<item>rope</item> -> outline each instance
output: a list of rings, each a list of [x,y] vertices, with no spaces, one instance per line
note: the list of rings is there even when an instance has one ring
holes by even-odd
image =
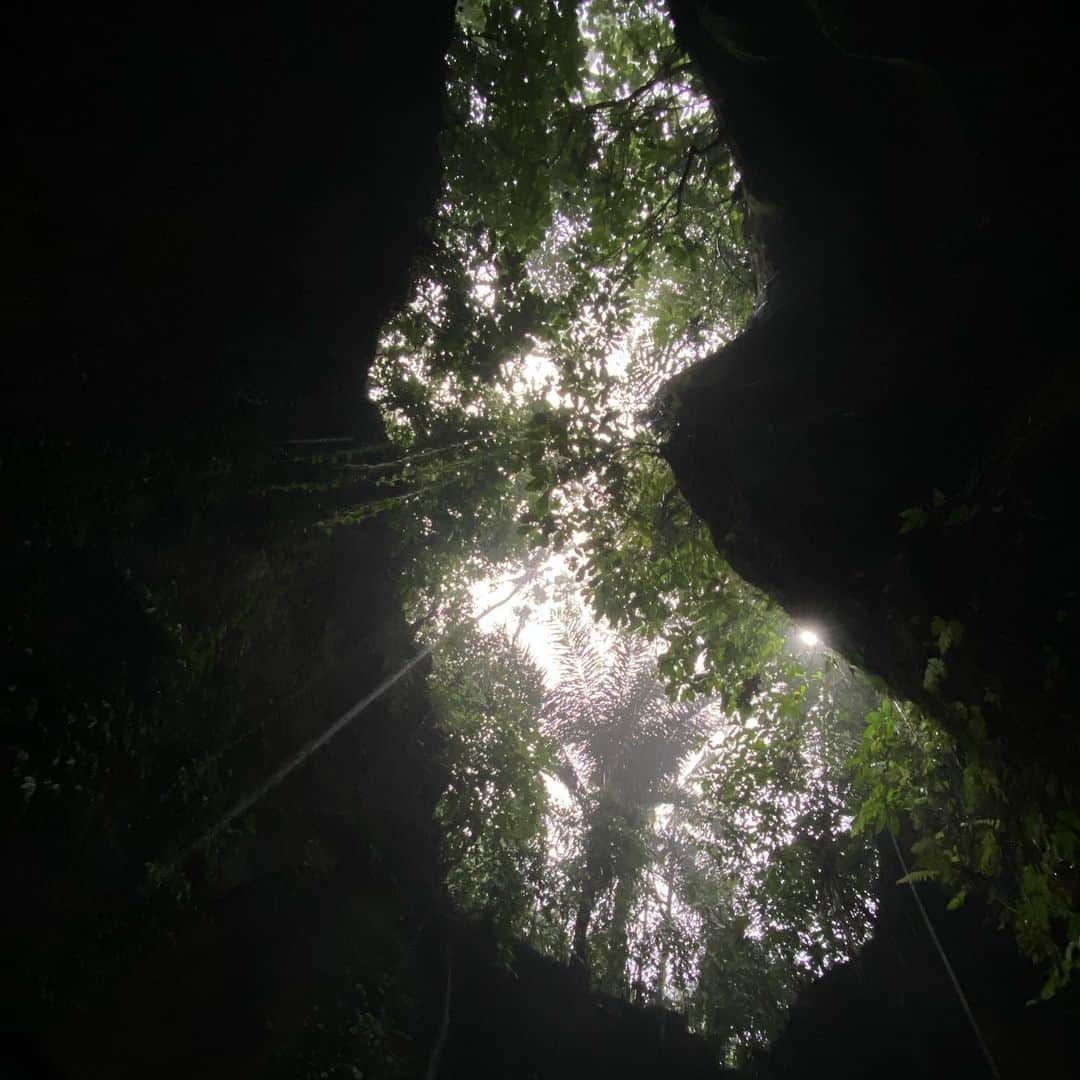
[[[432,1047],[424,1080],[436,1080],[441,1056],[446,1044],[450,1029],[451,1013],[452,969],[452,955],[450,943],[447,942],[445,950],[446,983],[440,1024],[435,1041]]]
[[[220,833],[264,798],[312,755],[329,742],[365,710],[431,654],[435,648],[449,637],[457,627],[450,628],[438,641],[424,647],[315,737],[299,748],[263,781],[226,811],[213,826],[180,852],[167,866],[167,872],[176,871],[191,855],[209,845]],[[470,622],[477,624],[493,612],[507,603],[535,578],[538,571],[534,566],[518,582],[509,594],[480,613],[456,625],[462,626]]]
[[[925,908],[913,881],[907,880],[916,904],[933,943],[940,957],[991,1073],[995,1080],[1001,1080],[997,1064],[985,1039],[965,994]],[[890,832],[892,843],[905,877],[909,877],[909,871],[894,833]]]

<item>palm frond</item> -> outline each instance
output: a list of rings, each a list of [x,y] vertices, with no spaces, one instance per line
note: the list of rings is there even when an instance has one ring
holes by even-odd
[[[568,750],[572,748],[589,772],[591,785],[610,785],[628,799],[645,806],[660,800],[685,758],[714,729],[719,719],[717,703],[706,700],[679,702],[669,699],[660,681],[654,648],[639,639],[621,637],[605,653],[600,651],[595,630],[580,610],[565,608],[556,613],[553,638],[560,681],[546,696],[543,707],[544,730]]]

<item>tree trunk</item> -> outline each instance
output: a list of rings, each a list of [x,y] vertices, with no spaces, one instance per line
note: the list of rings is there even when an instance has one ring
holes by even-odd
[[[655,1000],[657,1004],[663,1004],[665,995],[667,978],[671,949],[671,944],[669,935],[664,935],[662,939],[661,952],[658,965],[658,972],[655,993]],[[670,925],[673,890],[673,886],[670,876],[665,877],[666,893],[664,904],[661,913],[661,919],[660,923],[661,931]]]
[[[626,986],[626,967],[628,958],[627,927],[633,896],[633,887],[637,874],[620,874],[615,889],[613,909],[613,918],[607,956],[605,962],[605,987],[611,994],[620,995],[624,993]]]
[[[571,964],[580,968],[588,975],[590,966],[588,960],[588,930],[591,919],[596,897],[596,890],[589,874],[578,904],[575,920],[571,960]]]

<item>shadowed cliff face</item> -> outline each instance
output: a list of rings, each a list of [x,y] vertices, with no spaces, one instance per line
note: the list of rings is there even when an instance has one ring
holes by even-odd
[[[1,1074],[56,1075],[293,1075],[333,1065],[335,1053],[371,1066],[392,1056],[387,1044],[349,1037],[358,1012],[376,1017],[375,991],[398,973],[385,1023],[407,994],[418,1061],[438,1017],[437,981],[428,1002],[420,927],[439,896],[432,812],[442,784],[432,717],[418,679],[400,686],[260,806],[217,855],[190,859],[175,890],[147,891],[147,862],[166,863],[230,805],[416,652],[396,599],[397,551],[377,523],[326,539],[314,526],[342,496],[276,489],[321,477],[281,463],[282,439],[351,435],[359,448],[385,439],[363,385],[385,312],[401,299],[439,183],[438,133],[452,2],[424,10],[304,12],[286,3],[206,18],[159,12],[28,14],[10,30],[18,52],[4,67],[9,120],[4,232],[2,422],[4,503],[0,589],[5,597],[3,861],[14,887],[4,890]]]
[[[76,14],[61,27],[28,12],[13,34],[22,44],[4,73],[11,92],[13,164],[4,181],[16,213],[5,224],[9,330],[19,335],[22,362],[5,365],[3,386],[8,401],[54,430],[85,424],[100,430],[104,420],[172,429],[180,418],[246,407],[273,414],[283,434],[293,435],[314,420],[328,429],[348,431],[362,397],[363,375],[381,319],[398,297],[438,185],[437,129],[441,122],[443,63],[453,3],[435,4],[421,21],[395,15],[381,24],[359,9],[329,18],[300,18],[285,5],[270,4],[256,14],[220,14],[204,20],[166,19],[150,11],[111,19]]]
[[[882,883],[875,935],[852,962],[833,969],[799,996],[780,1039],[745,1071],[750,1076],[772,1080],[826,1078],[959,1077],[991,1077],[987,1062],[908,888],[892,884],[903,873],[889,844],[881,846]],[[1069,1067],[1079,1000],[1073,992],[1036,1007],[1028,1006],[1041,981],[1007,935],[989,933],[985,908],[974,901],[960,911],[946,912],[944,896],[922,887],[924,903],[1002,1077],[1048,1075]]]
[[[1016,25],[989,25],[962,6],[905,5],[903,12],[869,14],[856,4],[672,3],[683,43],[698,63],[740,159],[753,227],[772,274],[766,305],[737,340],[668,385],[675,421],[668,453],[681,486],[737,569],[795,614],[824,626],[829,643],[888,679],[899,693],[920,699],[935,615],[964,624],[964,647],[951,656],[943,698],[982,703],[988,690],[1003,706],[987,720],[1022,755],[1050,753],[1067,772],[1078,760],[1074,733],[1078,566],[1071,505],[1077,461],[1077,370],[1070,353],[1068,243],[1073,217],[1061,136],[1068,67],[1057,50],[1052,12],[1038,8]]]
[[[1017,768],[1033,762],[1074,782],[1080,753],[1076,736],[1078,544],[1074,541],[1078,368],[1071,356],[1069,241],[1074,219],[1061,138],[1069,65],[1057,49],[1054,13],[1038,4],[1017,23],[988,25],[972,6],[880,5],[672,1],[680,39],[698,64],[739,159],[759,257],[770,273],[766,302],[740,337],[668,384],[669,458],[682,489],[734,566],[798,617],[821,627],[829,644],[888,680],[894,690],[949,716],[949,702],[978,703]],[[835,970],[801,997],[788,1030],[758,1068],[764,1076],[977,1075],[987,1068],[907,891],[891,885],[900,872],[887,856],[877,934],[856,963]],[[980,911],[944,916],[944,897],[930,896],[931,912],[1004,1072],[1048,1070],[1065,1057],[1077,1006],[1074,992],[1040,1009],[1023,1009],[1037,987],[1010,939],[989,930]],[[963,624],[963,645],[948,655],[947,676],[932,694],[923,681],[928,661],[937,655],[931,624],[935,616]]]
[[[328,472],[282,440],[345,436],[355,451],[383,452],[385,435],[363,386],[383,317],[405,297],[408,271],[439,189],[438,133],[453,3],[306,11],[285,3],[203,21],[156,12],[71,16],[60,27],[46,10],[13,30],[18,60],[8,66],[13,162],[5,174],[5,278],[0,284],[6,350],[0,380],[4,514],[0,526],[0,590],[8,601],[0,685],[0,839],[7,884],[0,907],[0,1076],[423,1076],[447,1007],[445,955],[455,964],[450,1024],[440,1075],[501,1075],[505,1065],[557,1077],[647,1070],[659,1060],[670,1075],[710,1075],[710,1053],[667,1013],[647,1014],[588,992],[575,973],[522,950],[520,982],[500,965],[492,931],[447,920],[432,813],[443,784],[439,739],[421,679],[404,679],[239,821],[224,842],[189,858],[155,890],[147,863],[161,869],[281,764],[416,654],[395,593],[403,555],[379,520],[325,537],[316,524],[375,489],[320,490]]]

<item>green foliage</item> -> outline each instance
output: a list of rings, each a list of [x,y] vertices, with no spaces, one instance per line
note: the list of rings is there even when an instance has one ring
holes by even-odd
[[[905,509],[900,515],[902,523],[900,529],[900,534],[906,534],[922,528],[927,524],[928,518],[926,511],[922,507],[916,506]]]
[[[968,526],[978,515],[981,508],[979,504],[958,500],[970,498],[973,487],[973,481],[963,493],[950,499],[939,489],[935,488],[929,499],[918,505],[907,508],[900,513],[901,524],[899,531],[901,535],[932,527],[948,535],[952,530]]]
[[[935,881],[953,895],[948,906],[955,911],[974,891],[986,896],[998,911],[1001,924],[1011,928],[1022,951],[1048,972],[1041,996],[1050,997],[1066,984],[1076,966],[1080,916],[1076,903],[1080,879],[1077,870],[1080,834],[1075,792],[1039,765],[1009,766],[1001,739],[989,736],[981,708],[954,701],[948,706],[953,714],[949,734],[934,718],[910,702],[903,706],[885,696],[869,715],[861,746],[853,761],[862,804],[853,826],[857,831],[898,833],[906,820],[918,836],[910,851],[915,861],[907,881]]]
[[[408,542],[423,552],[408,588],[416,611],[429,611],[467,577],[478,578],[529,546],[573,550],[573,568],[597,609],[617,623],[668,641],[668,681],[703,691],[724,686],[737,658],[747,670],[775,643],[763,627],[763,603],[735,584],[689,512],[636,417],[666,377],[735,331],[753,306],[756,289],[742,235],[742,214],[731,156],[718,140],[712,113],[659,2],[493,2],[462,7],[450,61],[443,153],[444,187],[410,303],[385,327],[371,389],[403,454],[382,464],[378,480],[394,490],[340,517],[343,522],[388,512]],[[672,620],[672,590],[704,600]],[[654,519],[647,508],[660,496],[666,514]],[[721,577],[726,582],[721,599],[709,592]],[[657,557],[650,563],[636,558],[648,546]]]
[[[436,812],[443,829],[443,855],[449,892],[463,909],[490,915],[506,933],[522,932],[544,869],[545,852],[543,820],[547,801],[541,773],[551,767],[552,748],[540,730],[538,717],[543,694],[542,677],[528,657],[503,635],[483,635],[470,628],[461,628],[437,651],[429,686],[445,739],[450,779]]]
[[[720,693],[726,700],[737,701],[744,683],[760,675],[781,650],[784,618],[774,604],[736,576],[717,551],[707,528],[695,517],[676,485],[667,463],[642,452],[609,470],[610,498],[604,512],[594,515],[584,544],[580,575],[590,588],[595,608],[619,629],[662,639],[666,647],[658,667],[667,684],[680,688],[682,695]]]
[[[847,830],[854,800],[848,772],[840,764],[855,746],[858,724],[868,692],[863,682],[833,662],[808,673],[789,658],[739,712],[718,716],[708,739],[683,765],[673,801],[657,823],[653,874],[635,916],[631,950],[657,998],[684,1007],[695,1028],[714,1041],[721,1059],[733,1066],[779,1032],[789,1005],[805,981],[851,955],[867,937],[876,871],[872,848]]]
[[[567,572],[606,630],[579,616],[564,617],[554,644],[559,680],[541,704],[543,748],[529,702],[508,686],[513,649],[478,637],[439,655],[432,683],[443,717],[453,781],[440,806],[450,889],[463,906],[485,912],[553,954],[582,963],[605,989],[682,1005],[730,1060],[773,1035],[801,980],[850,954],[864,936],[872,864],[866,844],[847,835],[848,787],[837,763],[848,755],[852,689],[834,671],[810,675],[783,654],[786,622],[779,610],[734,575],[677,489],[643,416],[663,381],[736,332],[757,299],[731,156],[718,138],[713,115],[659,3],[491,2],[462,4],[450,64],[443,190],[411,301],[385,329],[371,385],[398,451],[360,471],[373,482],[372,497],[341,520],[387,514],[414,555],[407,592],[413,612],[440,628],[471,608],[470,583],[526,556],[560,550]],[[544,769],[566,786],[564,796],[545,797]]]
[[[154,665],[138,679],[132,675],[126,657],[113,658],[112,670],[92,673],[96,688],[86,675],[59,678],[36,658],[30,627],[9,625],[5,651],[22,653],[25,661],[0,710],[12,760],[1,796],[6,818],[27,831],[50,835],[50,843],[77,841],[78,851],[64,854],[65,872],[76,879],[94,873],[145,877],[142,883],[164,903],[186,905],[192,895],[191,866],[181,870],[166,860],[191,839],[196,824],[220,812],[232,797],[230,780],[251,754],[253,735],[265,733],[238,708],[239,684],[228,697],[222,690],[222,667],[243,657],[252,639],[271,619],[287,576],[296,567],[278,551],[262,551],[237,567],[228,598],[216,598],[226,613],[220,622],[192,630],[180,620],[176,583],[156,593],[141,582],[129,581],[128,589],[141,599],[141,618],[121,643],[135,657],[143,650],[133,630],[158,647]],[[224,836],[206,849],[195,876],[213,879],[220,869],[219,857],[226,844]],[[111,598],[121,611],[125,595]]]
[[[579,836],[565,861],[563,916],[573,922],[571,952],[609,992],[652,998],[685,1009],[696,1028],[714,1041],[722,1058],[733,1064],[779,1032],[787,1006],[806,980],[852,954],[867,936],[876,871],[872,848],[847,828],[855,806],[848,772],[840,765],[856,747],[860,720],[871,695],[864,683],[832,661],[809,673],[791,659],[775,663],[764,689],[749,696],[743,713],[724,714],[715,698],[675,701],[662,692],[654,655],[629,637],[606,642],[584,618],[570,614],[560,622],[556,654],[560,681],[544,702],[548,729],[559,744],[560,776],[580,808]]]
[[[923,687],[929,694],[937,694],[948,673],[947,667],[942,659],[938,657],[932,657],[928,659],[923,678]]]
[[[868,692],[862,681],[836,663],[810,675],[793,668],[754,701],[747,719],[733,723],[698,767],[705,794],[700,804],[710,836],[710,850],[729,878],[739,881],[767,938],[803,970],[816,974],[853,951],[865,936],[869,901],[873,887],[873,858],[864,843],[852,843],[843,824],[854,808],[849,773],[843,764],[857,743],[858,720]]]
[[[560,679],[543,703],[544,726],[559,743],[561,779],[582,808],[582,852],[576,880],[573,956],[587,968],[602,971],[602,981],[613,992],[625,988],[627,927],[642,872],[651,859],[648,844],[650,809],[670,794],[672,781],[684,756],[707,735],[717,718],[716,703],[703,698],[693,702],[674,702],[662,689],[653,652],[640,641],[627,636],[616,639],[608,650],[600,651],[595,630],[578,610],[563,610],[556,624],[555,656]],[[594,925],[594,913],[607,906],[605,915]]]
[[[449,885],[458,901],[563,958],[574,957],[613,993],[645,987],[656,1000],[679,1003],[731,1061],[774,1035],[800,984],[850,955],[866,937],[874,873],[871,845],[848,825],[890,827],[912,812],[918,777],[940,767],[952,748],[927,732],[895,772],[891,758],[903,738],[890,713],[873,710],[854,769],[862,799],[860,811],[848,767],[869,707],[867,686],[834,664],[808,671],[783,652],[787,622],[773,604],[737,579],[675,486],[644,413],[663,381],[737,331],[757,299],[733,161],[662,7],[654,1],[477,0],[459,5],[459,32],[450,51],[443,186],[410,301],[383,331],[371,386],[394,443],[381,460],[348,465],[367,484],[366,501],[338,514],[338,523],[388,516],[412,558],[406,598],[417,620],[442,629],[472,607],[471,584],[502,567],[557,551],[590,607],[613,631],[658,642],[652,649],[623,636],[602,656],[588,622],[565,620],[556,649],[561,680],[539,705],[540,679],[506,640],[475,634],[439,654],[432,683],[446,735],[452,782],[440,805]],[[963,526],[977,509],[938,491],[901,515],[901,532]],[[995,820],[995,763],[983,760],[957,789],[966,812]],[[942,696],[949,682],[945,656],[962,644],[961,624],[940,617],[931,627],[938,650],[926,670],[926,691]],[[981,826],[971,865],[994,874],[1008,855],[995,831]],[[1027,926],[1056,911],[1029,874]],[[549,797],[544,772],[566,784],[566,802]],[[967,720],[972,740],[987,742],[977,710]],[[913,873],[952,881],[932,859]],[[954,877],[956,898],[974,883]]]
[[[943,658],[953,645],[959,645],[963,637],[964,627],[958,620],[947,620],[937,615],[931,622],[931,628],[939,655]]]
[[[667,794],[666,784],[685,755],[709,732],[719,713],[714,700],[674,701],[664,692],[653,650],[628,634],[616,638],[602,651],[592,628],[580,612],[565,609],[560,614],[554,646],[560,680],[544,701],[545,725],[567,755],[573,756],[573,784],[611,790],[630,804],[643,807],[653,804]]]

